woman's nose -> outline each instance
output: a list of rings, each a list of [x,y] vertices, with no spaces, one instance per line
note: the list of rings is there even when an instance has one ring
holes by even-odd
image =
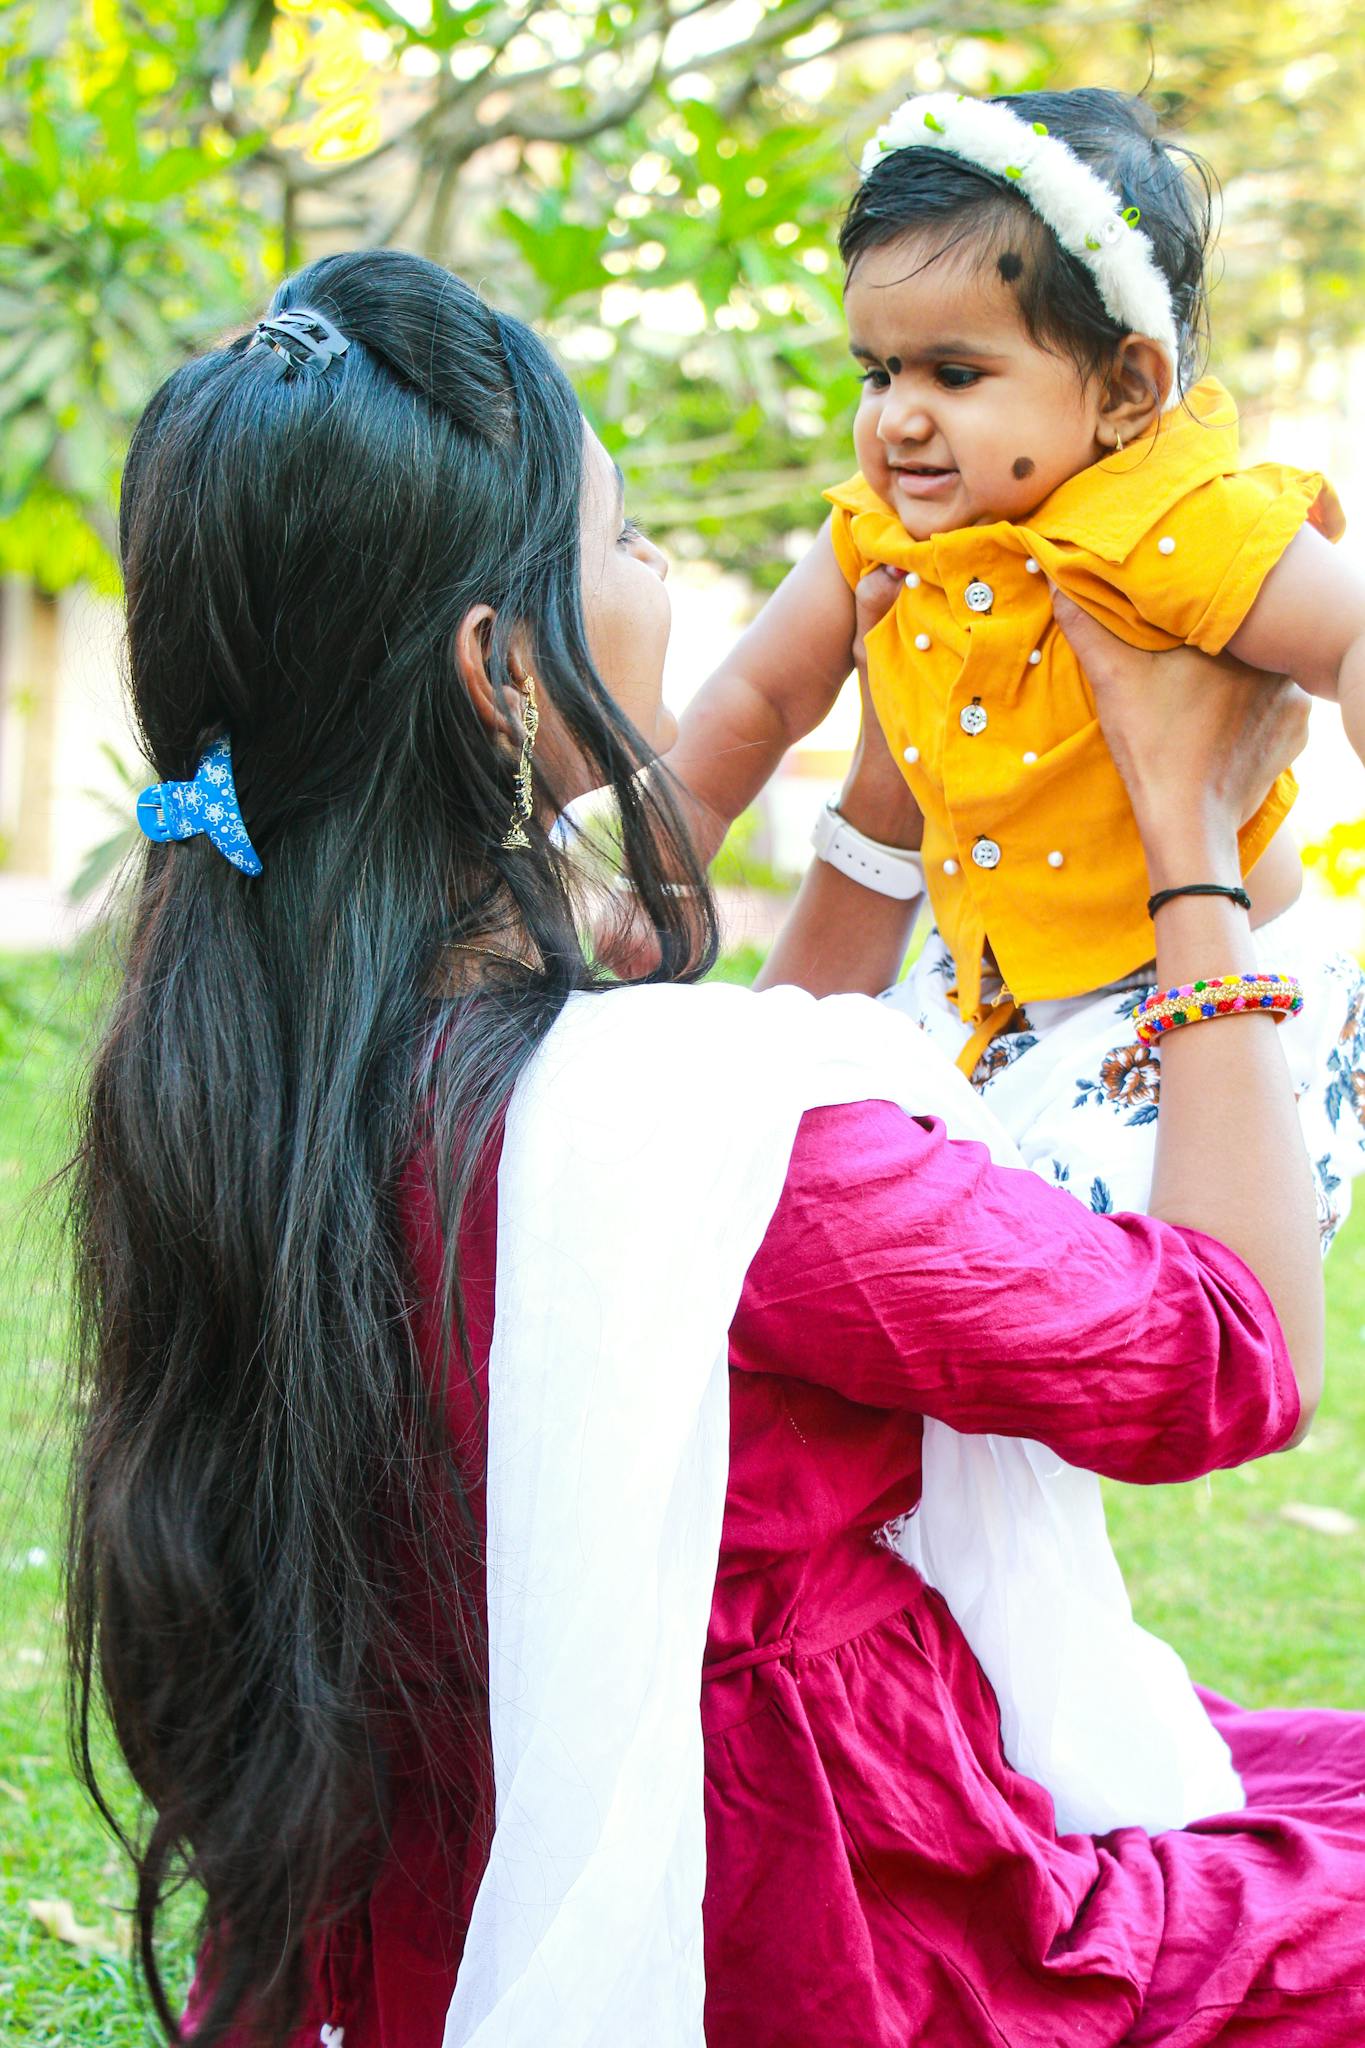
[[[641,534],[640,539],[641,557],[660,579],[666,582],[669,571],[668,557],[653,541]]]

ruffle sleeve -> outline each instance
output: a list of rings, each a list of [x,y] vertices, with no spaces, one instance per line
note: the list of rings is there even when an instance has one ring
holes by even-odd
[[[893,512],[860,474],[823,493],[832,506],[831,539],[838,564],[850,588],[854,588],[872,566],[911,567],[917,546]]]

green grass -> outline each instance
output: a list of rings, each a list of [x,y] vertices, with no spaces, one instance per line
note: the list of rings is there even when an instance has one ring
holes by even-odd
[[[1140,1620],[1176,1646],[1199,1681],[1248,1705],[1299,1704],[1365,1709],[1365,1638],[1360,1625],[1360,1591],[1365,1535],[1365,1199],[1339,1236],[1327,1264],[1328,1338],[1326,1394],[1311,1434],[1297,1450],[1177,1488],[1106,1487],[1111,1532]],[[1332,1508],[1351,1516],[1358,1526],[1348,1535],[1325,1535],[1283,1519],[1290,1505]]]
[[[62,1467],[61,1414],[66,1296],[58,1227],[59,1193],[40,1193],[69,1150],[71,1088],[104,979],[97,961],[43,957],[0,961],[0,2043],[5,2047],[140,2048],[155,2037],[143,2014],[126,1957],[127,1867],[73,1780],[66,1762],[59,1626]],[[46,1935],[30,1910],[31,1901],[65,1901],[100,1946],[75,1947]],[[182,1914],[180,1940],[171,1948],[171,1968],[182,1978],[189,1966]],[[135,1811],[125,1780],[110,1768],[127,1813]]]
[[[28,1909],[30,1899],[66,1899],[80,1924],[120,1950],[128,1888],[125,1868],[70,1776],[65,1760],[57,1622],[61,1463],[59,1425],[66,1290],[52,1204],[35,1206],[36,1192],[67,1151],[70,1097],[100,978],[64,960],[41,958],[0,967],[0,2048],[140,2048],[152,2037],[122,1954],[85,1951],[45,1936]],[[1200,1680],[1250,1704],[1304,1702],[1350,1707],[1365,1704],[1365,1642],[1356,1623],[1364,1532],[1324,1536],[1282,1519],[1290,1502],[1337,1508],[1365,1523],[1365,1211],[1337,1242],[1328,1270],[1331,1345],[1328,1394],[1314,1434],[1298,1452],[1178,1489],[1107,1488],[1112,1530],[1140,1618],[1175,1644]],[[188,1901],[166,1961],[173,1982],[189,1974]],[[731,979],[749,979],[759,958],[751,953],[726,964]]]

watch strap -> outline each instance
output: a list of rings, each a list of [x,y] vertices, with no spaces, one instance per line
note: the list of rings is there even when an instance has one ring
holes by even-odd
[[[924,892],[923,863],[918,852],[877,842],[849,823],[830,800],[818,814],[811,838],[817,856],[857,883],[887,897],[904,902],[912,901]]]

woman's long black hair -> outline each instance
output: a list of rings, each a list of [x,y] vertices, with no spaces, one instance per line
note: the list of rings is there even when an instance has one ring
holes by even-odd
[[[301,2010],[309,1943],[366,1897],[382,1853],[395,1759],[436,1724],[482,1727],[486,1679],[471,1590],[479,1562],[462,1477],[419,1353],[418,1311],[398,1203],[406,1161],[426,1147],[444,1239],[453,1369],[468,1364],[456,1250],[461,1214],[512,1086],[572,990],[603,985],[582,954],[569,858],[536,819],[529,852],[500,848],[513,809],[516,751],[482,726],[455,669],[455,630],[471,605],[496,609],[488,662],[496,686],[510,685],[508,639],[520,628],[545,697],[619,807],[624,857],[660,936],[664,978],[701,973],[715,952],[711,903],[660,774],[593,668],[579,595],[583,424],[571,387],[536,336],[437,265],[396,251],[327,257],[282,284],[271,306],[325,314],[351,342],[326,368],[292,366],[247,334],[186,364],[157,392],[137,429],[124,474],[121,519],[133,714],[158,776],[186,780],[214,736],[230,733],[241,807],[265,872],[247,879],[200,837],[143,853],[122,989],[93,1069],[74,1180],[83,1361],[69,1572],[74,1740],[81,1772],[112,1821],[91,1756],[91,1711],[102,1698],[150,1813],[132,1848],[137,1948],[159,2021],[176,2037],[174,2006],[155,1959],[163,1901],[186,1876],[205,1890],[211,2000],[194,2037],[207,2048],[234,2019],[262,2044],[283,2043]],[[532,967],[486,968],[481,991],[447,996],[451,941],[499,942],[525,933]],[[409,1623],[425,1607],[446,1619],[436,1632]]]

